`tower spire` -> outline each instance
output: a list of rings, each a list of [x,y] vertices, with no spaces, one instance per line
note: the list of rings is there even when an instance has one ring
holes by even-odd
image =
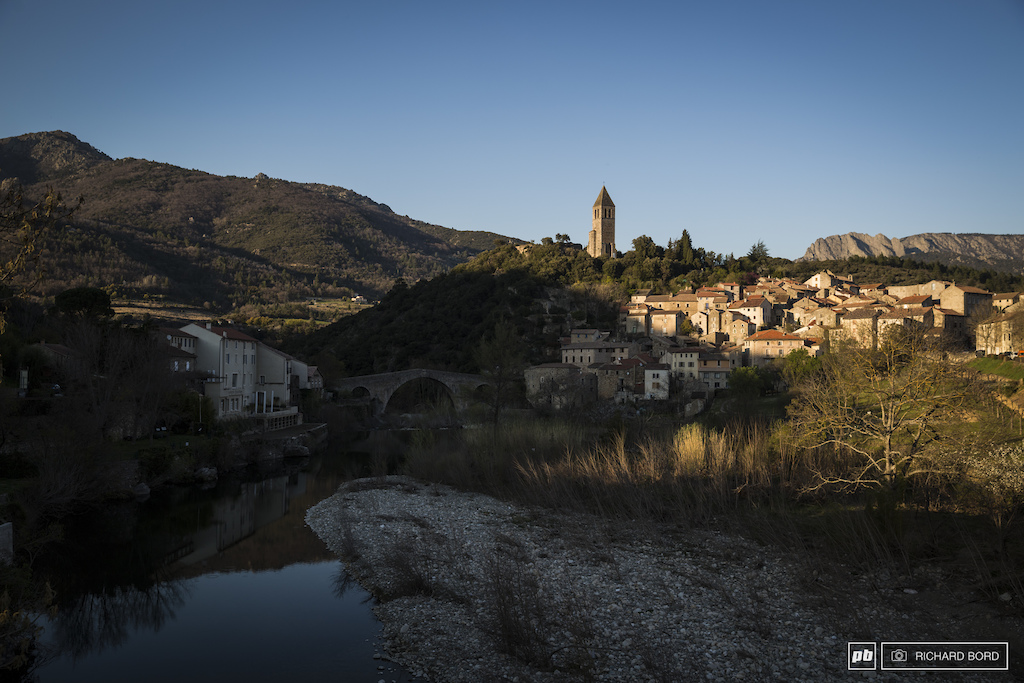
[[[594,257],[615,257],[615,206],[604,184],[600,193],[593,206],[592,229],[589,234],[588,253]]]

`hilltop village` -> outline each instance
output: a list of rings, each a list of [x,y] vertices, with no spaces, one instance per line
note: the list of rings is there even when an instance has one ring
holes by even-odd
[[[560,407],[598,400],[613,400],[620,403],[678,398],[685,402],[687,415],[702,410],[705,401],[729,385],[730,373],[742,366],[764,367],[797,351],[813,358],[843,339],[874,348],[890,327],[917,328],[948,343],[949,348],[999,355],[1012,351],[1021,299],[1020,293],[998,294],[948,281],[934,280],[918,285],[887,286],[884,282],[860,283],[825,269],[803,282],[782,278],[760,277],[754,285],[720,281],[716,286],[669,294],[654,294],[644,288],[635,292],[620,310],[618,330],[575,329],[562,341],[559,361],[531,367],[525,373],[528,392],[534,403]],[[587,249],[592,256],[615,255],[615,207],[605,187],[593,206],[593,224]]]
[[[999,294],[945,280],[895,286],[879,282],[855,282],[854,278],[823,270],[804,280],[764,276],[665,294],[638,288],[622,304],[613,330],[609,315],[602,330],[594,326],[571,329],[553,313],[554,335],[569,333],[559,342],[544,341],[548,362],[524,370],[526,394],[536,407],[565,408],[596,402],[677,401],[686,416],[700,412],[718,391],[729,388],[732,373],[743,367],[765,368],[796,353],[813,359],[846,339],[874,348],[892,326],[919,329],[946,342],[948,348],[997,355],[1024,349],[1024,310],[1019,293]],[[305,418],[300,409],[303,393],[328,398],[332,388],[315,363],[307,363],[233,327],[193,323],[181,327],[156,329],[156,339],[174,380],[208,399],[214,419],[252,418],[259,432],[301,425]],[[560,236],[560,250],[586,253],[607,263],[617,261],[615,204],[604,186],[592,208],[592,226],[586,246],[569,244],[567,236]],[[61,344],[39,344],[50,364],[60,370],[51,377],[63,384],[79,374],[84,383],[88,374],[79,353]],[[358,350],[350,344],[337,354],[346,361]],[[522,244],[515,248],[523,254],[534,247]]]

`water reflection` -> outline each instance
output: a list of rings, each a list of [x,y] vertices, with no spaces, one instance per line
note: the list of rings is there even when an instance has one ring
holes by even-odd
[[[56,616],[46,626],[50,650],[55,654],[60,653],[75,661],[91,653],[119,646],[139,630],[159,631],[166,623],[176,617],[176,611],[184,605],[189,593],[189,581],[178,580],[157,583],[145,591],[131,587],[115,587],[107,594],[84,594],[62,602]]]
[[[187,487],[158,491],[148,502],[112,505],[94,514],[68,520],[63,541],[37,558],[36,575],[51,582],[58,594],[58,615],[44,625],[43,649],[52,656],[36,670],[36,681],[138,680],[140,666],[154,669],[142,677],[152,680],[230,680],[270,680],[270,671],[289,680],[330,680],[347,671],[362,672],[350,680],[378,680],[373,642],[381,629],[370,611],[371,599],[305,524],[305,510],[334,492],[358,467],[363,474],[371,456],[367,452],[354,458],[351,454],[319,455],[274,473],[223,478],[210,490]],[[388,680],[412,680],[407,674],[389,667]],[[306,675],[297,675],[294,655],[301,651]]]

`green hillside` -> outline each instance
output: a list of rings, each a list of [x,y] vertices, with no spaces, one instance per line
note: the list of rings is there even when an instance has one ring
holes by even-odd
[[[923,283],[933,279],[947,279],[996,291],[1024,291],[1024,278],[1007,274],[916,262],[906,259],[853,257],[844,261],[809,262],[772,258],[762,244],[754,245],[745,256],[720,255],[692,245],[687,231],[663,248],[644,235],[633,241],[634,248],[617,259],[594,258],[566,243],[548,239],[523,251],[508,244],[495,246],[442,276],[409,287],[399,283],[376,307],[340,320],[290,344],[290,351],[339,369],[339,374],[358,375],[422,367],[477,372],[472,352],[503,316],[514,324],[524,338],[531,363],[555,360],[559,337],[575,327],[617,328],[619,306],[627,301],[630,292],[643,287],[663,294],[725,281],[755,283],[759,274],[805,280],[824,268],[853,276],[858,283],[879,282],[891,285]]]
[[[67,197],[82,196],[85,201],[68,230],[47,238],[42,254],[47,277],[35,290],[45,296],[72,286],[103,286],[117,296],[161,298],[219,310],[256,302],[277,303],[312,296],[339,296],[359,293],[375,299],[385,292],[397,276],[413,281],[438,275],[494,244],[499,234],[452,230],[397,215],[386,206],[344,188],[287,182],[259,175],[255,178],[224,177],[140,159],[113,160],[65,132],[32,134],[0,140],[0,180],[6,188],[20,181],[28,198],[40,197],[50,185]]]

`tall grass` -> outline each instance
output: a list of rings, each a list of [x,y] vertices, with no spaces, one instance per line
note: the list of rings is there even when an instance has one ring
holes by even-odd
[[[932,506],[918,507],[922,487],[934,487],[936,479],[922,477],[908,483],[909,493],[894,491],[843,491],[816,487],[823,477],[841,477],[854,470],[859,461],[855,454],[828,447],[807,449],[794,438],[785,422],[739,421],[719,430],[696,422],[659,435],[649,427],[634,435],[619,425],[605,431],[568,420],[523,420],[506,422],[497,427],[444,434],[424,433],[408,451],[404,471],[416,477],[483,492],[527,504],[629,520],[640,532],[661,522],[703,525],[715,520],[763,541],[801,551],[818,570],[848,564],[869,572],[882,567],[894,575],[908,574],[923,560],[962,558],[965,550],[978,560],[975,570],[1005,595],[1007,590],[1024,603],[1019,569],[1024,563],[1024,546],[1008,541],[1005,530],[993,539],[991,552],[964,546],[964,538],[982,539],[991,523],[980,517],[971,520],[974,536],[949,534],[950,524],[943,515],[962,514],[969,499],[961,494],[938,515]],[[956,489],[947,481],[941,480],[945,491]],[[938,500],[937,495],[924,495],[925,500]]]
[[[509,419],[492,428],[468,429],[455,432],[420,432],[407,449],[403,468],[406,474],[423,479],[447,484],[458,488],[477,490],[504,497],[512,496],[520,485],[517,468],[519,462],[553,458],[569,449],[580,448],[595,439],[597,432],[594,428],[578,422],[559,420],[525,420]]]
[[[518,462],[518,497],[530,503],[587,510],[603,514],[638,519],[702,522],[719,513],[747,502],[764,503],[782,492],[778,450],[772,446],[771,430],[762,424],[737,432],[712,430],[700,424],[691,424],[680,429],[669,438],[648,437],[632,445],[621,432],[607,442],[586,448],[567,450],[563,457],[545,460],[533,459]]]

